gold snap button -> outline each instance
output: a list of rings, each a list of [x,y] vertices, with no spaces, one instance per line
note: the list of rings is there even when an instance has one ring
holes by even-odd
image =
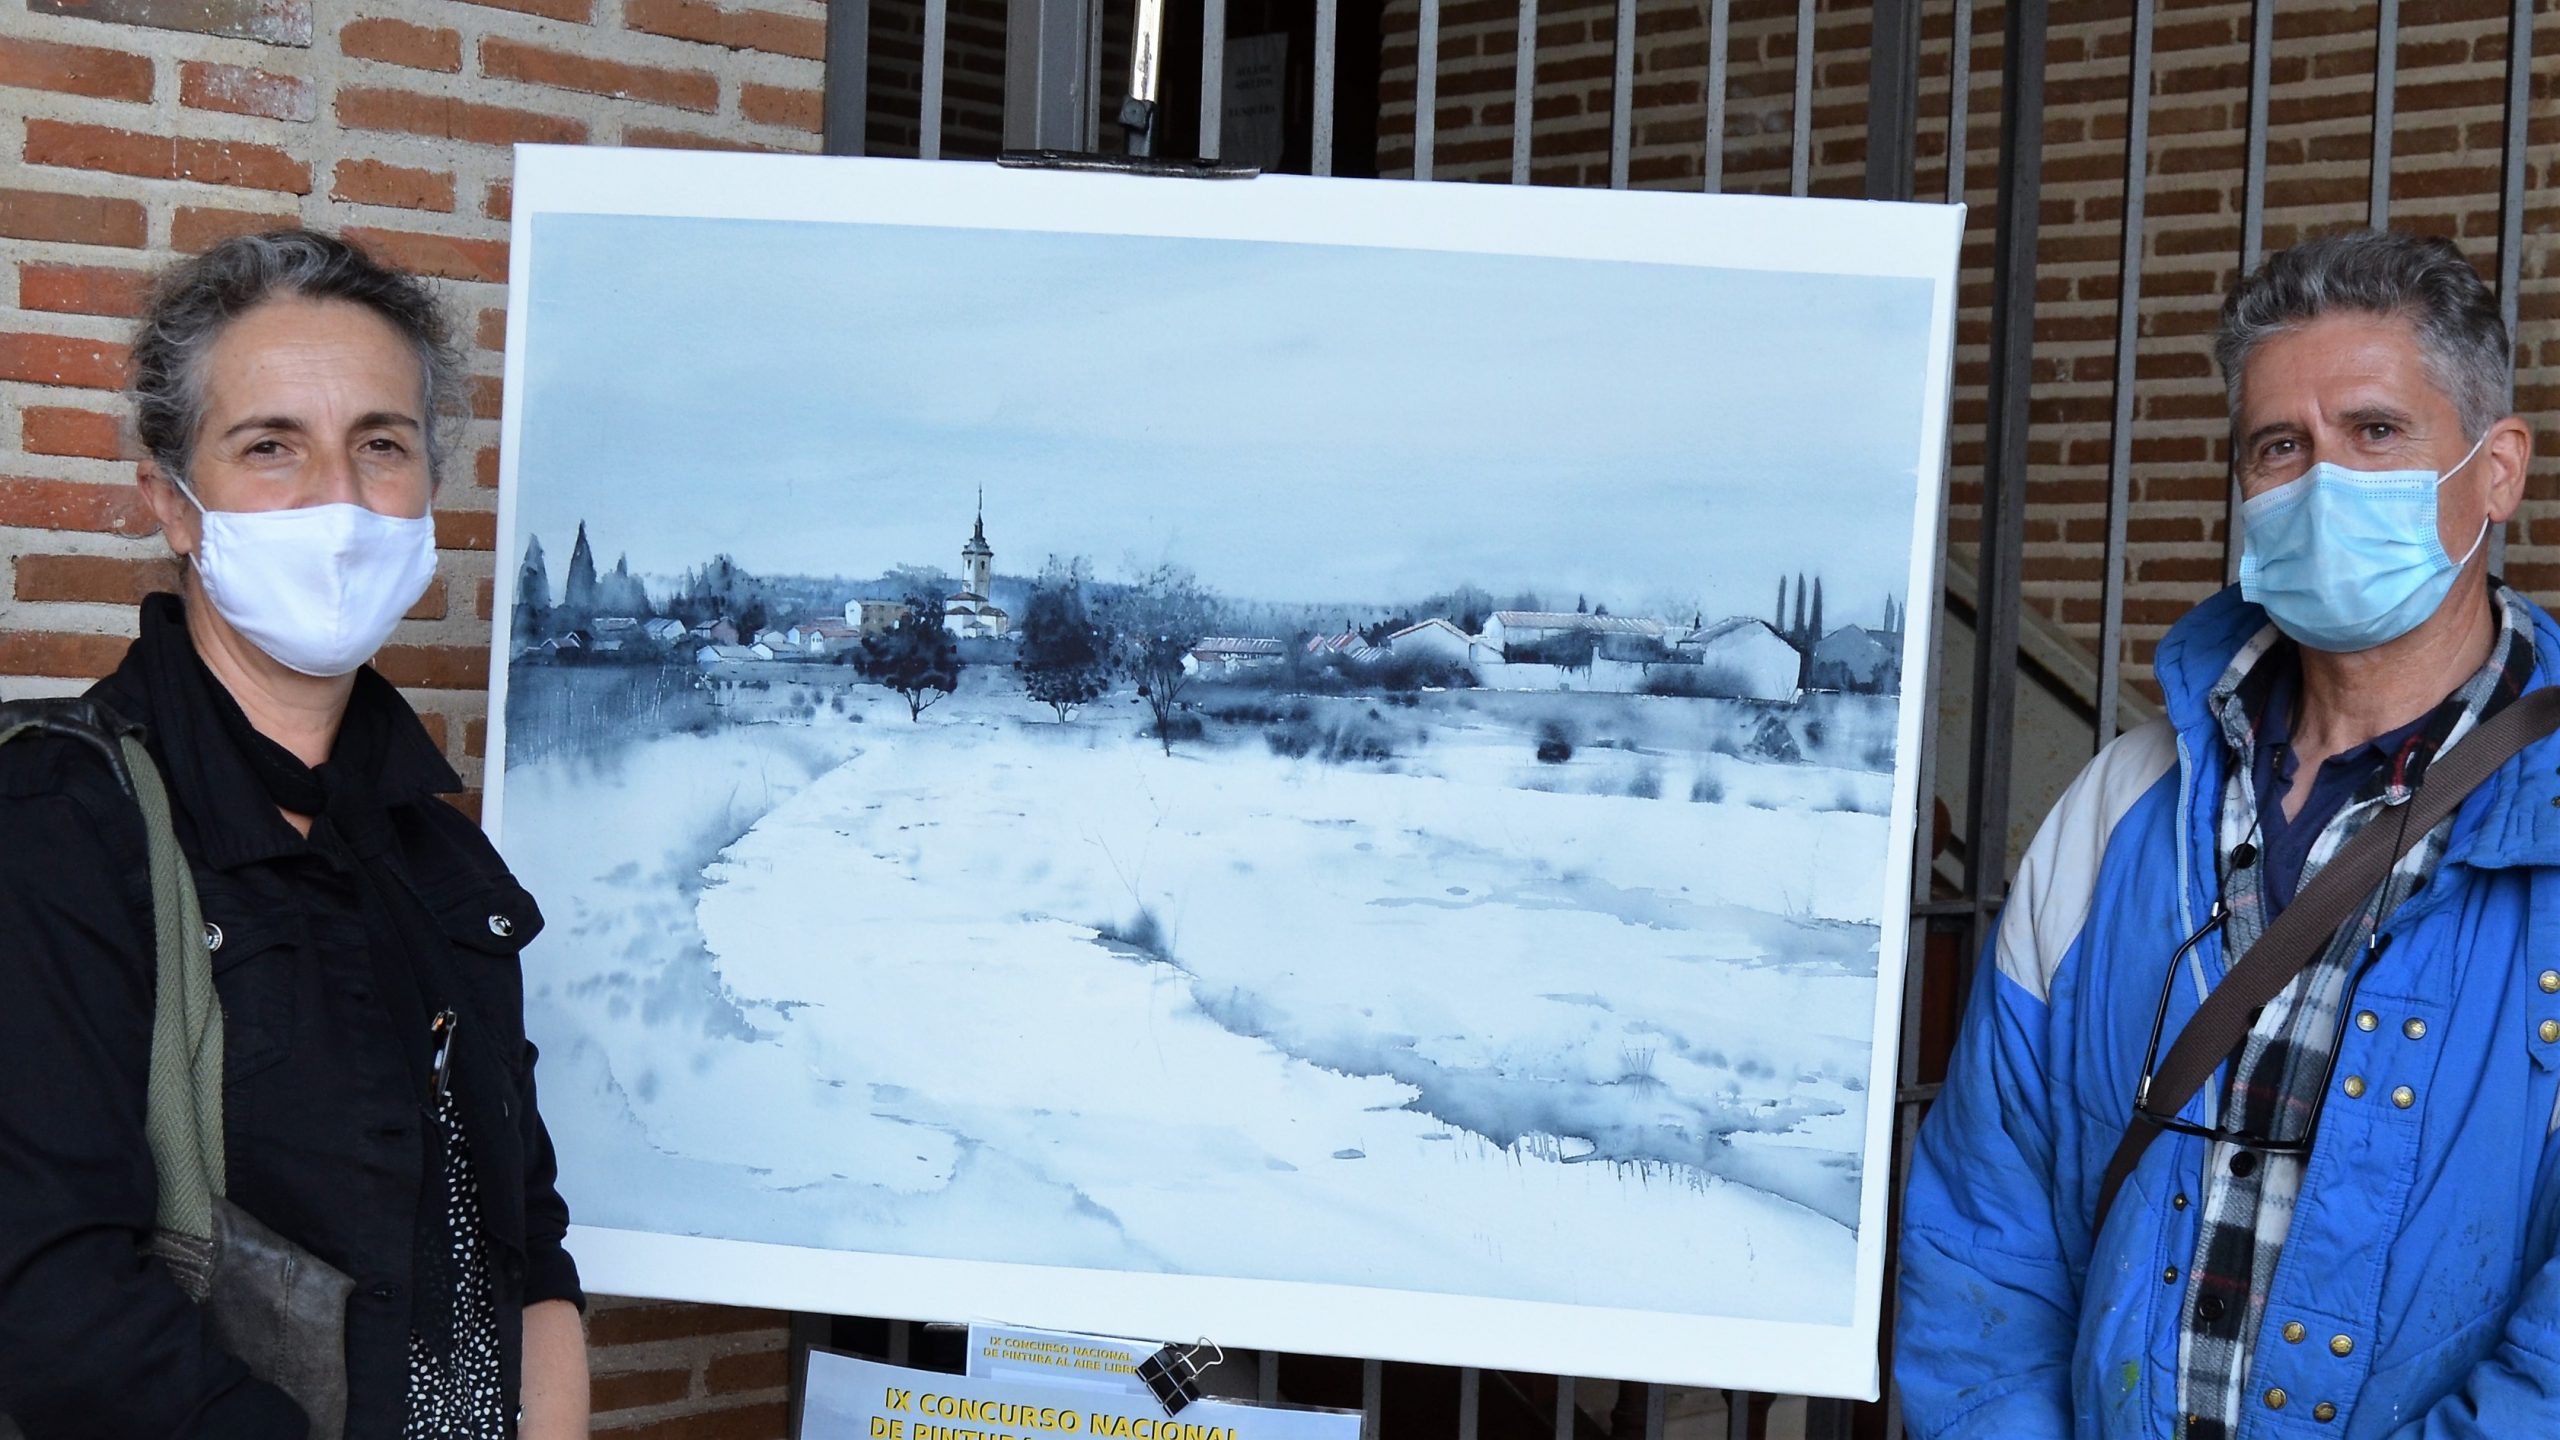
[[[2378,1017],[2373,1011],[2362,1011],[2355,1018],[2355,1024],[2359,1030],[2371,1032],[2377,1029],[2379,1021]]]
[[[2402,1028],[2405,1036],[2412,1040],[2422,1039],[2427,1034],[2427,1026],[2423,1019],[2413,1017],[2405,1022]]]
[[[2367,1086],[2365,1080],[2360,1076],[2351,1075],[2344,1080],[2342,1087],[2344,1093],[2349,1099],[2361,1098],[2366,1092]]]
[[[2325,1401],[2316,1405],[2312,1413],[2315,1420],[2324,1424],[2333,1421],[2337,1413],[2335,1405]]]
[[[2302,1322],[2287,1322],[2282,1329],[2283,1338],[2289,1343],[2301,1343],[2306,1337],[2307,1331]]]
[[[2539,1038],[2547,1043],[2560,1042],[2560,1019],[2548,1019],[2540,1023],[2538,1030]]]
[[[2165,1269],[2163,1275],[2164,1283],[2174,1284],[2177,1278],[2178,1272],[2176,1267],[2172,1266]]]
[[[2280,1410],[2284,1408],[2288,1398],[2287,1394],[2281,1387],[2268,1389],[2264,1396],[2264,1402],[2269,1409]]]
[[[2391,1094],[2392,1103],[2398,1108],[2407,1109],[2414,1105],[2415,1093],[2411,1087],[2404,1085],[2395,1088]]]
[[[2334,1335],[2329,1344],[2329,1348],[2333,1355],[2343,1358],[2351,1355],[2354,1349],[2354,1340],[2345,1334]]]
[[[2539,977],[2539,985],[2544,993],[2560,993],[2560,971],[2546,970]]]

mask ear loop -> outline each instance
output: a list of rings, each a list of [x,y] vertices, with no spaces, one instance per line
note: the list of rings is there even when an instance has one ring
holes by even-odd
[[[2439,490],[2474,459],[2485,444],[2486,434],[2485,430],[2460,462],[2440,476],[2436,486]],[[2454,569],[2459,570],[2468,564],[2471,558],[2478,553],[2484,543],[2492,522],[2484,515],[2482,525],[2473,543],[2460,558],[2453,561]]]

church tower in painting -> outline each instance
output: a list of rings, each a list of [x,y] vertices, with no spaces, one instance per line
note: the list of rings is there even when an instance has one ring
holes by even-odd
[[[975,525],[961,552],[963,589],[945,603],[945,625],[957,639],[1003,639],[1009,634],[1010,616],[992,603],[992,548],[985,535],[982,488]]]

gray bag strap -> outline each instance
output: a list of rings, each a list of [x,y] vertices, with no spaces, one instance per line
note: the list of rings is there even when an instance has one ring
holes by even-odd
[[[157,1228],[209,1242],[214,1234],[214,1203],[225,1195],[226,1169],[223,1122],[223,1025],[198,898],[177,837],[166,786],[136,727],[88,701],[31,701],[0,705],[0,744],[38,733],[78,740],[99,752],[139,808],[146,838],[156,960],[155,1001],[148,1075],[145,1132],[159,1178]]]
[[[2330,937],[2362,907],[2403,856],[2479,786],[2528,746],[2560,729],[2560,686],[2529,692],[2508,705],[2431,763],[2422,782],[2407,800],[2406,824],[2371,824],[2346,843],[2248,950],[2230,965],[2158,1064],[2102,1177],[2090,1233],[2101,1231],[2118,1193],[2153,1140],[2246,1038],[2257,1012],[2326,951]]]

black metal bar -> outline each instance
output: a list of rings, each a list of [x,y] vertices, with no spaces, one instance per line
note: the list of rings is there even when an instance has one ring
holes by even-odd
[[[1706,80],[1706,134],[1704,142],[1703,187],[1708,194],[1722,193],[1723,183],[1728,81],[1730,0],[1711,0],[1709,12],[1708,69]]]
[[[1440,44],[1440,0],[1420,0],[1416,55],[1416,79],[1412,179],[1427,181],[1433,178],[1436,137],[1437,74]]]
[[[2248,111],[2242,205],[2241,271],[2244,276],[2259,265],[2263,244],[2269,105],[2276,0],[2256,0],[2253,10]],[[2225,570],[2227,580],[2236,581],[2243,547],[2241,499],[2235,474],[2226,499]]]
[[[2113,410],[2102,593],[2102,609],[2095,708],[2095,743],[2102,748],[2119,733],[2130,478],[2135,421],[2135,390],[2144,233],[2154,22],[2154,0],[2134,0],[2132,49],[2129,63],[2127,143],[2113,387]]]
[[[1635,64],[1635,0],[1617,0],[1614,42],[1610,138],[1610,188],[1627,189],[1631,164],[1633,96]]]
[[[1907,201],[1914,197],[1921,41],[1918,0],[1877,0],[1872,11],[1870,50],[1871,67],[1864,196],[1870,200]]]
[[[1532,142],[1534,125],[1537,40],[1538,0],[1519,0],[1519,10],[1515,59],[1514,114],[1511,178],[1513,185],[1530,184]]]
[[[1089,67],[1091,8],[1087,0],[1008,0],[1006,25],[1004,137],[1006,149],[1049,149],[1076,151],[1086,149],[1096,76]]]
[[[813,1346],[824,1346],[832,1341],[833,1317],[795,1311],[788,1318],[788,1366],[786,1400],[786,1433],[790,1440],[799,1440],[809,1352]]]
[[[1959,204],[1965,198],[1972,63],[1974,0],[1956,0],[1951,48],[1946,185],[1946,201]]]
[[[2013,3],[2005,7],[2003,110],[1993,278],[1994,306],[1981,510],[1970,770],[1972,785],[1966,833],[1967,894],[1987,902],[2005,886],[2011,797],[2010,759],[2017,687],[2023,533],[2035,321],[2035,285],[2040,202],[2047,12],[2042,4]]]
[[[1816,0],[1799,0],[1795,55],[1795,85],[1792,120],[1791,165],[1791,194],[1801,197],[1809,194],[1812,157],[1812,126],[1814,47],[1817,6]]]
[[[870,0],[828,0],[822,78],[822,153],[835,156],[858,156],[864,152],[867,120],[869,49]]]
[[[1316,44],[1312,126],[1312,174],[1322,177],[1332,175],[1334,158],[1336,85],[1338,62],[1338,29],[1340,0],[1316,0]]]
[[[2399,29],[2399,0],[2380,0],[2377,19],[2374,76],[2375,92],[2368,223],[2377,230],[2388,227],[2396,104],[2396,79]]]

